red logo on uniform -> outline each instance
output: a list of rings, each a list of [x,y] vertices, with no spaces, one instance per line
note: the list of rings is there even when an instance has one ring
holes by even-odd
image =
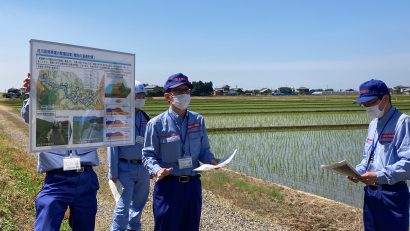
[[[393,133],[385,133],[381,135],[381,138],[384,139],[393,139],[395,134]]]
[[[369,93],[369,90],[367,89],[362,89],[364,90],[360,90],[360,94],[365,94]]]

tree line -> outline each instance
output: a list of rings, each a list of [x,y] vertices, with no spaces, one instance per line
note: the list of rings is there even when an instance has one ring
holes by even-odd
[[[211,96],[213,93],[213,85],[212,81],[208,82],[196,81],[198,82],[194,81],[192,83],[191,95],[194,96]],[[163,88],[159,87],[158,87],[156,88],[155,88],[151,91],[147,93],[147,96],[150,97],[156,97],[163,96],[164,94]],[[147,86],[147,84],[143,84],[146,86]]]

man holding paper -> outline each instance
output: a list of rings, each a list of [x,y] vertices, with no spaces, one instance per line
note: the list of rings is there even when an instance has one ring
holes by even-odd
[[[143,151],[143,161],[144,165],[152,175],[156,176],[157,180],[154,187],[153,198],[153,210],[155,225],[154,230],[176,231],[181,230],[189,231],[199,230],[202,201],[201,183],[200,176],[194,169],[199,166],[199,161],[208,164],[218,164],[220,160],[214,158],[214,154],[210,151],[210,147],[203,117],[197,113],[187,110],[190,100],[190,89],[192,86],[187,77],[181,73],[169,77],[164,85],[165,97],[170,105],[169,109],[148,122]]]
[[[369,116],[373,119],[370,123],[363,153],[363,160],[355,167],[362,176],[354,177],[348,177],[351,181],[356,182],[360,181],[366,184],[365,191],[363,214],[364,226],[365,230],[383,230],[408,231],[409,225],[409,191],[406,182],[410,177],[410,120],[409,116],[401,112],[392,106],[389,90],[384,82],[372,79],[360,85],[360,97],[354,102],[360,104],[367,112]]]

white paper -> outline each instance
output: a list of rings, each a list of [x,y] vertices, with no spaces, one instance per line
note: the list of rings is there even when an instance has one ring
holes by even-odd
[[[121,182],[117,179],[116,183],[115,183],[111,180],[109,180],[109,186],[114,198],[116,203],[117,203],[123,192],[124,188]]]
[[[207,171],[213,169],[224,167],[226,165],[232,160],[235,155],[237,151],[237,149],[235,149],[234,152],[227,155],[223,158],[221,159],[219,164],[217,165],[206,164],[202,164],[202,165],[195,169],[193,170],[196,171]]]
[[[321,168],[327,169],[331,171],[335,172],[342,175],[349,176],[360,176],[360,173],[354,168],[345,160],[342,160],[342,161],[328,165],[321,165]]]

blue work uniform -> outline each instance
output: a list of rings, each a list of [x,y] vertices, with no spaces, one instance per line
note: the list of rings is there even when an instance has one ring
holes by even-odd
[[[99,164],[98,156],[96,149],[77,149],[73,150],[63,150],[38,153],[38,173],[46,173],[44,184],[35,201],[36,215],[34,230],[39,231],[60,230],[60,226],[67,208],[70,207],[69,225],[73,231],[90,231],[95,229],[95,218],[97,210],[97,202],[96,195],[99,188],[98,178],[92,167]],[[82,169],[80,170],[63,171],[63,159],[70,156],[70,152],[80,158]],[[23,102],[21,115],[27,124],[29,121],[29,98]]]
[[[365,230],[393,230],[398,231],[403,230],[407,231],[409,227],[409,191],[406,182],[410,177],[410,118],[393,107],[381,118],[372,120],[369,126],[368,133],[363,153],[363,160],[355,167],[360,174],[365,174],[370,155],[374,153],[369,165],[367,172],[376,172],[378,185],[372,186],[365,186],[364,211],[364,222]]]
[[[143,138],[146,130],[147,120],[141,111],[137,111],[135,115],[135,121],[136,141],[134,145],[113,147],[109,147],[107,150],[109,163],[109,179],[117,179],[120,181],[124,188],[123,192],[114,209],[113,220],[111,230],[141,230],[141,217],[143,209],[147,201],[149,193],[149,183],[150,177],[147,171],[142,164],[142,160]]]
[[[156,175],[161,168],[172,168],[171,174],[167,176],[155,183],[153,195],[153,210],[155,225],[154,230],[160,230],[175,231],[182,230],[186,231],[193,230],[199,230],[200,219],[202,203],[202,197],[200,175],[193,169],[198,167],[200,162],[209,164],[215,155],[210,151],[210,147],[203,117],[197,113],[187,110],[186,115],[182,118],[170,108],[165,112],[150,120],[147,127],[143,152],[143,161],[144,165],[152,175]],[[184,168],[180,168],[179,160],[192,158],[192,165],[188,167],[183,164]]]

